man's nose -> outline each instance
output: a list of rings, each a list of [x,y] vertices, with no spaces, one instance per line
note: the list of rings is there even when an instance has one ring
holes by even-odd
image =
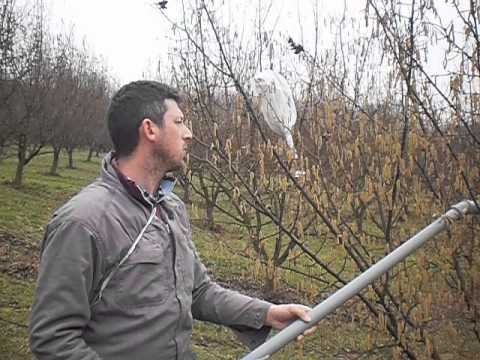
[[[193,136],[192,133],[192,132],[188,126],[185,126],[185,130],[184,139],[187,141],[191,141]]]

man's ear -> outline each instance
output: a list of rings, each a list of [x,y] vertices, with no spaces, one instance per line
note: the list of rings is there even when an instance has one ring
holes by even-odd
[[[148,118],[144,118],[139,128],[139,135],[150,141],[154,141],[158,128],[154,122]]]

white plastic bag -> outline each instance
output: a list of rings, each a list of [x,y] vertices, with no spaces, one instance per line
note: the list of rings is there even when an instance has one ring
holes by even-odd
[[[292,136],[292,131],[297,119],[297,113],[292,93],[285,78],[279,74],[271,70],[265,70],[255,74],[252,80],[252,88],[254,97],[256,97],[258,103],[259,109],[262,114],[265,121],[274,132],[284,138],[287,144],[294,152],[296,159],[297,156]]]

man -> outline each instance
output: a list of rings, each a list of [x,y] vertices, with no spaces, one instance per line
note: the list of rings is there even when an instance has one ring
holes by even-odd
[[[224,289],[210,280],[191,240],[191,231],[185,207],[181,200],[171,192],[173,181],[164,175],[183,166],[187,148],[193,136],[178,105],[180,99],[177,93],[166,85],[151,81],[139,81],[125,85],[114,95],[108,111],[108,127],[115,150],[104,158],[100,177],[56,211],[47,227],[43,243],[36,293],[30,319],[30,342],[32,351],[39,360],[48,359],[116,360],[191,359],[191,333],[193,318],[231,326],[252,349],[264,341],[271,327],[281,329],[297,318],[309,321],[308,308],[300,305],[274,305]]]

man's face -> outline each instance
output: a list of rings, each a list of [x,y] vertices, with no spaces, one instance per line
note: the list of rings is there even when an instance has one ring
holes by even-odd
[[[164,115],[163,121],[163,125],[158,125],[159,133],[153,152],[158,161],[165,167],[165,171],[171,171],[181,169],[185,164],[185,159],[189,143],[191,142],[192,136],[190,129],[186,126],[184,116],[182,112],[178,106],[177,102],[171,99],[166,99],[165,103],[167,110]]]

